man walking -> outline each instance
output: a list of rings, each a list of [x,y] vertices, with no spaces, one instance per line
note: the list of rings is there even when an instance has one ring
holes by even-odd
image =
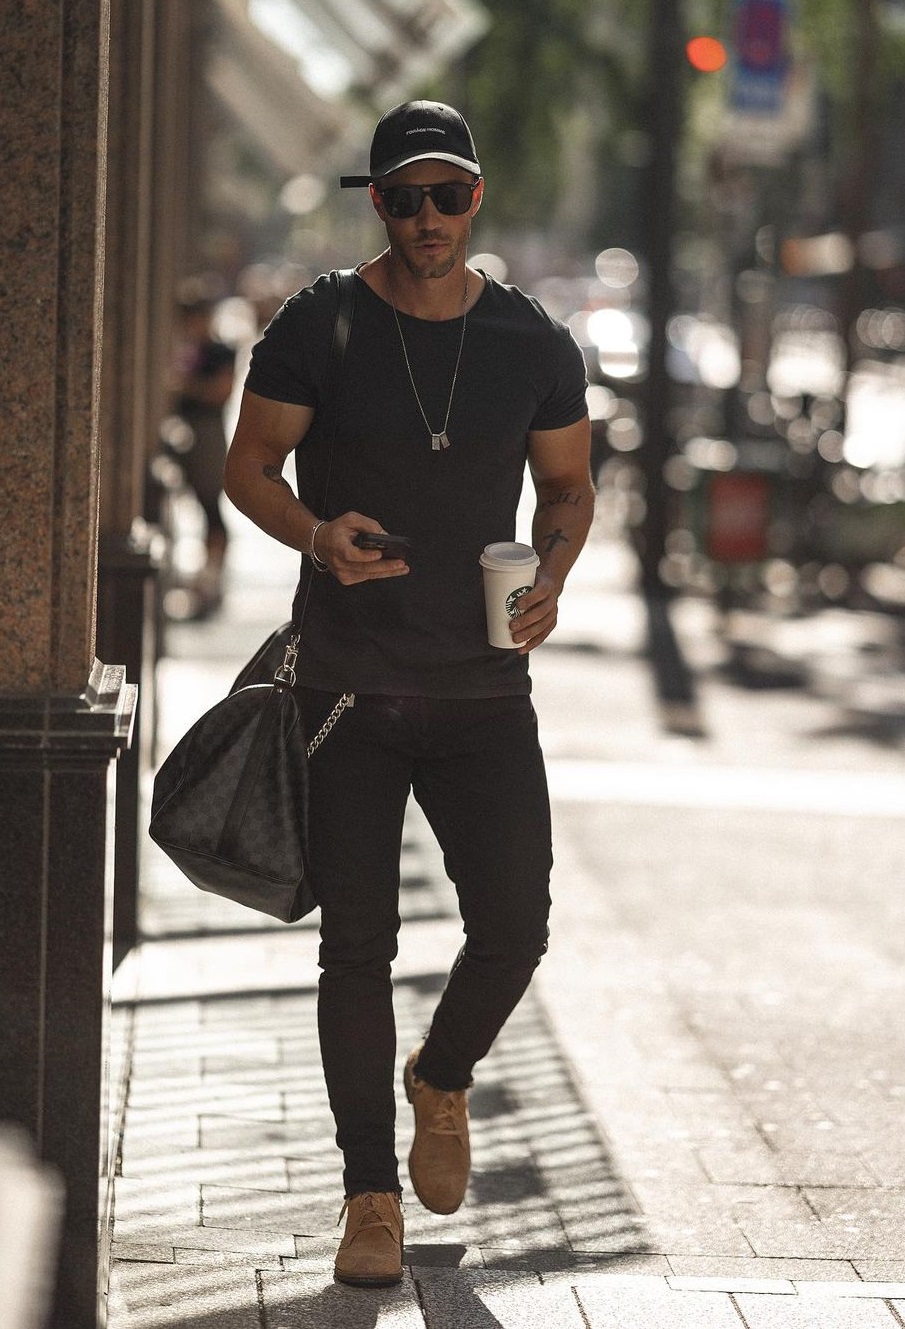
[[[298,662],[299,696],[309,734],[316,731],[343,691],[356,700],[310,762],[310,848],[312,879],[322,913],[318,1023],[325,1076],[343,1158],[346,1225],[334,1273],[347,1284],[384,1285],[401,1280],[403,1226],[395,1142],[395,1030],[390,967],[397,951],[400,856],[405,805],[412,791],[438,839],[457,895],[466,936],[423,1043],[408,1056],[403,1081],[416,1118],[409,1173],[420,1202],[436,1213],[452,1213],[464,1199],[469,1175],[467,1096],[473,1072],[522,996],[547,945],[551,843],[549,805],[526,659],[554,630],[561,587],[587,536],[593,508],[583,356],[567,330],[527,296],[467,265],[466,247],[485,188],[471,133],[457,110],[421,100],[393,108],[375,127],[367,175],[343,178],[342,185],[366,187],[387,235],[387,249],[356,269],[356,306],[345,358],[335,448],[319,429],[337,296],[325,276],[284,303],[255,349],[226,470],[226,491],[236,506],[273,537],[309,556],[314,567]],[[516,601],[511,650],[488,645],[479,557],[486,544],[512,539],[526,461],[538,496],[531,538],[540,559],[534,588]],[[389,532],[411,541],[402,557],[360,547],[361,537]],[[283,462],[296,449],[300,497],[282,479]]]

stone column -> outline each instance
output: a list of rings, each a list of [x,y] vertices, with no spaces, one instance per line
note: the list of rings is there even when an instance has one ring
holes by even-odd
[[[132,747],[121,759],[117,782],[117,830],[114,867],[114,965],[134,946],[138,935],[138,877],[141,837],[141,777],[151,769],[154,752],[155,704],[154,672],[160,647],[159,576],[164,550],[163,535],[144,519],[146,478],[162,413],[165,386],[162,350],[169,328],[159,326],[152,303],[160,279],[155,259],[170,238],[158,225],[161,191],[155,188],[164,157],[159,135],[162,71],[175,72],[160,49],[162,31],[166,33],[166,5],[159,0],[111,0],[105,252],[107,274],[104,311],[100,422],[101,472],[97,631],[99,656],[125,663],[130,677],[141,682]]]
[[[13,0],[0,8],[0,266],[4,311],[0,326],[3,445],[0,454],[0,962],[0,1117],[24,1124],[43,1159],[58,1167],[67,1190],[52,1329],[94,1329],[104,1318],[106,1231],[111,1160],[106,1067],[115,760],[128,741],[135,698],[121,668],[94,659],[99,469],[98,427],[99,359],[102,302],[109,0]]]

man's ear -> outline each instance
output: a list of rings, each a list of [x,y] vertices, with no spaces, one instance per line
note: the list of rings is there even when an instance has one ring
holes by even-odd
[[[470,215],[474,216],[480,208],[483,197],[484,187],[484,180],[482,176],[473,194]]]
[[[385,215],[382,200],[378,191],[375,185],[372,182],[369,186],[369,192],[372,203],[377,213],[381,220],[385,220]]]

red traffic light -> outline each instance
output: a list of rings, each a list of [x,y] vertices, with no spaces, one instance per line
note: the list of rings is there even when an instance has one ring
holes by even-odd
[[[704,35],[698,35],[690,39],[686,44],[685,50],[688,61],[695,70],[705,73],[716,72],[725,66],[728,60],[728,54],[724,43],[715,37]]]

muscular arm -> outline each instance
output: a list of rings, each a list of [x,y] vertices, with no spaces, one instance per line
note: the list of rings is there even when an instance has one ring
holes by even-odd
[[[548,637],[556,625],[558,600],[567,576],[585,542],[593,516],[595,492],[590,475],[590,422],[585,418],[564,429],[534,432],[529,437],[529,464],[537,496],[532,532],[533,543],[541,558],[534,589],[519,600],[520,614],[513,622],[513,636],[523,654],[533,649]]]
[[[246,389],[243,394],[238,423],[228,452],[224,474],[224,491],[237,508],[269,535],[292,548],[310,554],[312,534],[322,517],[298,500],[282,474],[286,458],[307,433],[314,418],[314,408],[266,399]],[[318,527],[314,552],[343,584],[405,574],[408,566],[398,560],[381,560],[379,553],[357,549],[351,540],[359,530],[379,532],[382,528],[376,520],[352,511]]]
[[[224,490],[235,506],[268,534],[294,549],[309,552],[311,532],[319,517],[297,499],[282,473],[286,457],[306,435],[314,416],[313,408],[274,401],[245,390],[243,394],[238,422],[227,457],[224,475]]]

